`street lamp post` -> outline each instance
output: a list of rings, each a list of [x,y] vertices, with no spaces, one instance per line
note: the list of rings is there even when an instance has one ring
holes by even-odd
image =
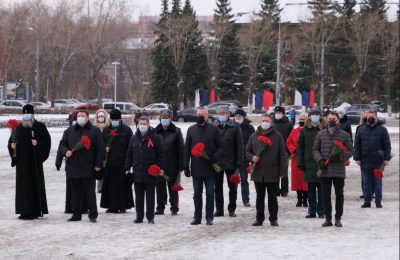
[[[117,65],[121,65],[120,64],[119,62],[112,62],[112,63],[114,66],[114,102],[117,102]]]

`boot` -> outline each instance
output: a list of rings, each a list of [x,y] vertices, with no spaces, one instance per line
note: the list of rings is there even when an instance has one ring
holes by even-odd
[[[333,224],[331,220],[332,219],[327,217],[325,221],[322,225],[322,227],[326,227],[333,226]]]
[[[297,195],[297,200],[296,207],[301,207],[302,205],[302,192],[300,191],[296,191]]]
[[[303,207],[308,207],[308,195],[307,191],[302,191],[303,196],[302,200],[303,204]]]
[[[341,220],[340,219],[336,219],[335,222],[335,226],[338,227],[343,227],[341,223]]]

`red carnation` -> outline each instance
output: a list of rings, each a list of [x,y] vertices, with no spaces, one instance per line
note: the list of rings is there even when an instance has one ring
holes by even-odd
[[[345,165],[345,166],[349,166],[350,165],[350,161],[348,160],[346,160]]]
[[[335,145],[343,151],[346,152],[348,151],[347,147],[341,142],[339,140],[335,140],[334,143]]]
[[[252,168],[248,167],[245,169],[246,173],[250,174],[251,170],[251,169]]]
[[[173,190],[178,192],[181,191],[185,189],[180,185],[173,185],[172,187],[172,191]]]
[[[109,134],[110,137],[116,137],[118,134],[119,133],[115,130],[111,130]]]
[[[239,170],[235,171],[235,173],[230,176],[229,181],[234,184],[236,185],[240,184],[241,180],[239,171],[237,171]]]
[[[196,158],[202,157],[207,160],[210,160],[210,158],[207,154],[205,150],[205,145],[202,143],[196,143],[198,144],[194,145],[191,151],[191,155]],[[212,163],[212,166],[215,171],[218,172],[222,171],[221,167],[216,164],[217,163]]]
[[[11,131],[11,142],[15,144],[17,144],[17,137],[16,130],[17,128],[20,124],[20,122],[14,119],[9,119],[6,125]],[[16,158],[16,151],[14,148],[13,153],[13,158]]]
[[[326,160],[324,164],[325,166],[326,168],[330,162],[330,159],[335,156],[342,153],[347,152],[349,151],[345,145],[341,142],[338,140],[334,140],[333,143],[334,145],[330,155],[329,159]],[[348,166],[347,164],[346,166]]]
[[[373,173],[376,178],[382,179],[383,177],[383,172],[379,169],[375,169],[374,168]]]
[[[81,140],[76,144],[72,150],[72,153],[76,153],[75,152],[84,148],[87,150],[89,150],[91,147],[91,141],[89,137],[85,135],[84,134],[81,138]]]
[[[258,140],[266,144],[267,145],[272,146],[272,142],[270,138],[267,137],[262,135],[259,135],[258,138]]]
[[[154,177],[159,176],[159,175],[161,171],[160,167],[158,165],[154,164],[152,164],[148,169],[147,171],[149,175]]]
[[[181,175],[182,174],[178,173],[176,180],[173,186],[172,185],[172,190],[179,192],[180,191],[184,190],[184,189],[181,185]]]

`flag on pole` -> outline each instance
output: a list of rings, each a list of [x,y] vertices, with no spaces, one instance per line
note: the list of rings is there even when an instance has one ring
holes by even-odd
[[[294,105],[298,106],[302,106],[302,95],[297,89],[295,92],[295,98]]]
[[[310,107],[314,107],[314,105],[315,99],[314,101],[315,97],[314,90],[311,90],[310,92],[309,105]]]
[[[265,90],[263,94],[263,106],[265,110],[268,110],[271,105],[273,104],[273,100],[274,96],[273,95],[270,91],[266,90]]]
[[[213,88],[211,88],[210,95],[210,100],[209,98],[210,103],[214,103],[215,101],[215,89]]]
[[[196,89],[195,92],[195,107],[199,107],[200,105],[200,89]]]

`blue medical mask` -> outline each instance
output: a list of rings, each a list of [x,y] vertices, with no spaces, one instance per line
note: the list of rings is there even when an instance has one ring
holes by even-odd
[[[244,120],[242,119],[237,120],[239,119],[235,119],[235,122],[240,125],[242,124]]]
[[[23,120],[26,121],[30,121],[32,118],[32,114],[23,114]]]
[[[320,120],[320,115],[311,115],[311,120],[313,124],[314,122],[314,124],[319,122]]]
[[[118,127],[120,125],[120,121],[111,121],[111,126],[114,128]]]
[[[139,125],[138,128],[141,133],[144,134],[148,131],[149,126],[145,125]]]
[[[160,121],[162,126],[169,126],[170,122],[170,119],[164,118],[163,117]]]
[[[275,119],[277,120],[281,120],[283,117],[283,115],[281,114],[275,114]]]
[[[261,123],[261,127],[263,130],[267,130],[271,127],[271,123],[267,122],[263,122]]]
[[[227,121],[227,117],[224,115],[220,115],[218,116],[218,120],[219,120],[221,124],[225,124]]]

